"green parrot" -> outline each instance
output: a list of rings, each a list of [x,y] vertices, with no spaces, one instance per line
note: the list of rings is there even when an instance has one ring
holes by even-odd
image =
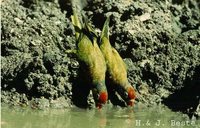
[[[84,79],[87,79],[88,83],[87,81],[88,87],[89,85],[92,90],[93,95],[96,105],[96,107],[101,108],[103,104],[107,103],[108,95],[105,83],[106,65],[104,57],[97,43],[97,35],[93,29],[88,23],[85,19],[84,24],[80,22],[80,21],[75,11],[73,11],[73,16],[71,16],[72,22],[75,28],[76,33],[75,34],[77,42],[77,51],[76,51],[78,59],[80,63],[81,68],[85,71],[82,72],[84,73],[82,76],[84,75]]]
[[[134,89],[128,81],[127,74],[127,70],[126,65],[121,57],[117,51],[111,45],[109,39],[109,19],[108,17],[104,24],[100,39],[100,48],[103,54],[106,61],[107,68],[107,72],[106,79],[107,80],[109,81],[109,85],[107,83],[107,86],[112,86],[110,87],[115,90],[119,93],[121,97],[127,104],[127,105],[132,106],[134,105],[134,102],[136,97],[136,93]]]

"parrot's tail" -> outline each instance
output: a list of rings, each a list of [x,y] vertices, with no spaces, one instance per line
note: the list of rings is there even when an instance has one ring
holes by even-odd
[[[85,29],[84,34],[86,34],[94,44],[95,41],[97,41],[98,36],[91,24],[90,24],[88,19],[85,17],[83,17],[84,19],[85,26],[84,31]]]
[[[106,37],[108,40],[109,38],[109,27],[110,17],[108,17],[105,22],[101,33],[100,40],[100,44],[102,39],[104,37]]]
[[[72,8],[73,10],[73,15],[71,17],[72,23],[75,29],[75,33],[76,39],[77,41],[79,37],[81,32],[82,26],[80,19],[78,17],[76,10],[76,8]]]

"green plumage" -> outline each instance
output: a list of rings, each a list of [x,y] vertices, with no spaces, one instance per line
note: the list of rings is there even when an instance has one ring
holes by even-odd
[[[108,81],[109,85],[106,86],[108,86],[113,90],[117,90],[118,92],[121,96],[127,103],[129,105],[133,105],[133,104],[135,97],[135,92],[133,88],[128,81],[127,74],[127,70],[126,65],[123,60],[119,54],[111,45],[109,39],[109,18],[105,21],[101,36],[100,47],[106,61],[107,69],[107,78],[106,80]]]
[[[105,78],[106,66],[104,58],[97,44],[97,42],[93,42],[85,35],[84,34],[80,40],[79,40],[77,53],[79,60],[83,62],[87,66],[90,77],[91,77],[92,83],[96,83],[100,81],[105,81]]]
[[[125,89],[127,82],[128,84],[127,73],[126,65],[123,60],[119,54],[111,45],[109,39],[109,18],[108,18],[105,23],[102,32],[101,37],[100,48],[105,58],[107,66],[107,71],[111,81],[117,85],[124,85],[124,87]]]
[[[84,68],[85,77],[87,80],[89,85],[87,86],[91,86],[93,89],[93,94],[97,101],[98,103],[98,98],[99,94],[103,92],[107,94],[107,92],[105,82],[106,65],[104,57],[97,43],[97,36],[93,29],[92,28],[87,22],[86,19],[84,24],[81,24],[75,11],[74,10],[74,15],[70,18],[72,18],[72,22],[75,27],[77,43],[77,55],[83,70]],[[102,101],[100,102],[104,102],[106,101]]]

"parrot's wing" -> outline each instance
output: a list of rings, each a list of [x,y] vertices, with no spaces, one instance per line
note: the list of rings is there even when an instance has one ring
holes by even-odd
[[[77,51],[78,55],[78,56],[80,60],[86,62],[84,63],[90,64],[91,62],[91,57],[94,52],[94,48],[91,41],[87,36],[82,33],[81,32],[82,37],[80,39],[79,37],[78,44],[78,53]]]
[[[120,64],[120,67],[124,69],[126,72],[127,68],[127,67],[125,63],[119,54],[116,50],[117,49],[112,48],[112,52],[114,57],[115,57],[116,61],[116,63]]]

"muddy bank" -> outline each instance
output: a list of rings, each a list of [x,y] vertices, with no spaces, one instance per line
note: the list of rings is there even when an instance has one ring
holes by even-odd
[[[162,1],[157,0],[144,2],[127,0],[105,1],[95,0],[97,1],[88,1],[87,6],[84,6],[83,11],[90,19],[98,31],[102,29],[103,23],[107,16],[111,16],[110,30],[111,36],[110,36],[112,45],[116,48],[125,61],[128,66],[128,79],[137,90],[138,94],[137,103],[141,102],[147,105],[152,105],[163,104],[175,111],[180,111],[188,113],[192,116],[199,115],[199,111],[196,112],[200,99],[200,33],[200,3],[194,0],[183,0],[178,2],[176,0]],[[73,96],[72,89],[77,80],[79,64],[74,54],[65,52],[70,49],[75,49],[75,45],[74,30],[70,20],[71,10],[71,5],[65,0],[43,0],[39,1],[35,0],[30,1],[24,0],[17,0],[15,1],[3,0],[1,10],[2,14],[1,53],[1,82],[2,86],[1,93],[1,97],[2,103],[17,105],[36,107],[60,107],[58,108],[73,106],[72,98]],[[87,101],[93,106],[94,102],[91,95]]]

